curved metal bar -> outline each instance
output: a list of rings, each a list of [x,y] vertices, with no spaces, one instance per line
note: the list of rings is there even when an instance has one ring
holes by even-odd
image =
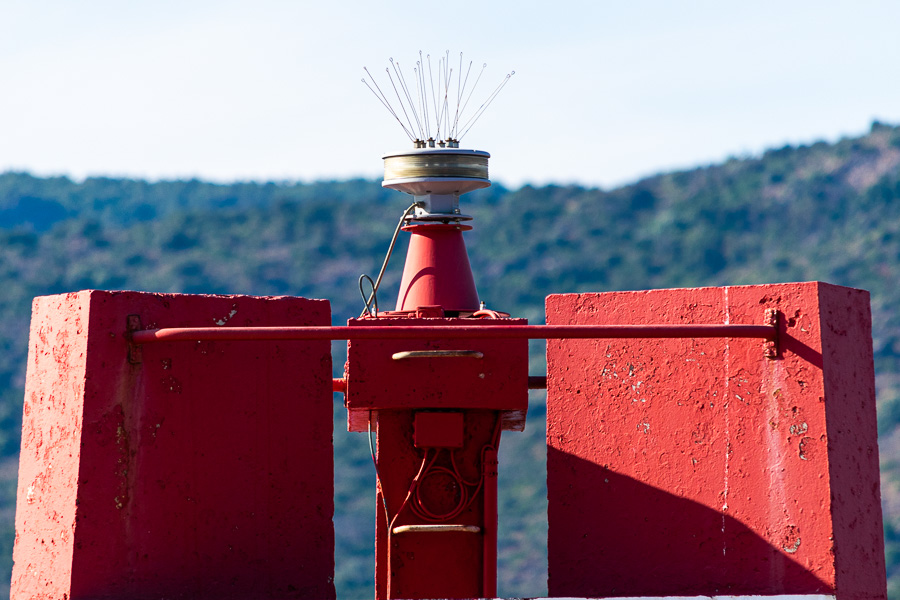
[[[483,352],[468,350],[419,350],[417,351],[405,351],[394,353],[391,358],[396,361],[413,358],[469,358],[480,359],[484,357]]]
[[[422,524],[420,525],[405,525],[394,527],[392,531],[393,534],[409,533],[438,532],[452,532],[475,533],[481,533],[481,528],[477,526],[456,524]]]

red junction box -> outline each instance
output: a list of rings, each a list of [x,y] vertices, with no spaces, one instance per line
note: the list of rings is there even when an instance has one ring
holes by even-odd
[[[16,537],[11,594],[12,599],[50,598],[75,600],[102,598],[334,598],[333,470],[330,342],[175,342],[142,346],[140,364],[131,364],[125,331],[129,314],[140,316],[143,327],[330,325],[329,302],[286,297],[210,296],[84,291],[35,299],[31,327],[16,517]]]
[[[527,390],[528,346],[525,339],[438,339],[431,340],[407,339],[352,340],[348,345],[346,402],[349,410],[444,408],[508,410],[526,410],[528,401]],[[523,325],[528,323],[526,319],[379,318],[375,319],[350,319],[349,326],[438,326]],[[441,352],[457,351],[459,356],[440,356]]]
[[[839,600],[886,598],[869,297],[867,292],[816,282],[810,283],[549,296],[547,300],[547,324],[762,324],[766,308],[780,311],[780,356],[764,359],[763,342],[751,339],[580,340],[548,341],[548,426],[549,591],[551,596],[679,596],[737,594],[835,594]]]

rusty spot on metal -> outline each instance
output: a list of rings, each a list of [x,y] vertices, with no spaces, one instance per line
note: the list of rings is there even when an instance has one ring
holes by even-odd
[[[140,315],[134,314],[126,316],[126,331],[125,336],[128,343],[128,362],[131,364],[140,364],[142,361],[142,355],[141,346],[133,342],[133,332],[141,330],[142,327]]]
[[[770,308],[765,310],[764,324],[776,328],[776,334],[773,339],[764,341],[764,356],[768,359],[776,359],[780,356],[779,335],[778,329],[780,318],[779,310]]]

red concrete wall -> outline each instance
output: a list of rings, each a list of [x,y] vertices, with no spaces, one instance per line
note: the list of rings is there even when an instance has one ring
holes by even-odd
[[[19,476],[12,598],[266,598],[333,597],[333,477],[331,363],[329,342],[180,342],[143,346],[141,364],[129,364],[125,336],[127,314],[139,314],[144,327],[330,325],[328,302],[285,297],[202,296],[86,291],[34,300]]]
[[[722,323],[761,324],[767,307],[782,312],[782,352],[776,360],[764,359],[762,341],[749,339],[665,340],[581,340],[548,342],[548,428],[549,593],[553,596],[606,596],[835,593],[840,598],[886,598],[878,466],[869,300],[866,292],[817,283],[550,296],[547,301],[548,324]]]

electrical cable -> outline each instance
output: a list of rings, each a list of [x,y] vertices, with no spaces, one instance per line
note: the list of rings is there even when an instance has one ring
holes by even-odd
[[[365,306],[364,310],[361,316],[367,314],[377,318],[378,312],[378,305],[375,284],[367,274],[361,274],[358,280],[358,287]],[[368,280],[372,291],[367,300],[366,294],[363,289],[363,282]]]
[[[408,503],[414,492],[422,475],[431,465],[437,457],[437,452],[432,459],[431,463],[427,463],[428,453],[428,449],[426,449],[423,456],[421,465],[416,475],[412,480],[405,499],[392,519],[388,519],[387,534],[387,554],[388,558],[387,581],[387,587],[389,591],[392,589],[391,581],[393,569],[391,567],[391,551],[392,545],[391,540],[393,533],[395,523]],[[382,488],[382,497],[384,500],[384,491]]]
[[[363,275],[360,279],[360,290],[363,296],[365,307],[361,313],[360,318],[369,313],[372,305],[376,298],[376,295],[382,280],[385,271],[392,254],[399,233],[409,214],[418,206],[418,202],[414,202],[403,213],[394,232],[386,255],[377,277],[375,281],[372,285],[372,291],[368,301],[365,300],[365,295],[362,291],[362,287]],[[372,279],[365,275],[365,277],[369,279],[370,283]],[[375,316],[377,317],[377,303],[376,306],[376,312]]]
[[[422,478],[422,482],[430,476],[442,473],[446,473],[454,480],[459,491],[459,499],[456,504],[451,510],[444,513],[434,513],[426,507],[425,503],[420,494],[422,486],[418,485],[413,496],[415,501],[411,506],[414,513],[424,520],[435,522],[443,522],[452,519],[460,514],[465,508],[469,506],[468,497],[468,491],[459,473],[442,466],[429,468]],[[478,490],[474,493],[477,494]]]
[[[459,474],[458,468],[456,464],[455,457],[455,450],[450,452],[451,463],[454,470],[458,474],[461,481],[467,485],[473,487],[477,486],[480,482],[478,481],[470,482],[464,479],[461,474]]]
[[[443,466],[433,467],[440,451],[436,452],[434,457],[424,472],[420,471],[411,489],[414,501],[410,506],[413,512],[421,519],[432,522],[445,522],[456,517],[469,508],[483,488],[484,483],[485,451],[497,449],[502,428],[502,419],[498,413],[489,443],[481,448],[481,477],[476,481],[468,481],[461,474],[456,463],[454,451],[448,449],[451,468]],[[452,509],[444,513],[436,513],[428,509],[420,494],[422,481],[431,475],[443,473],[449,476],[455,483],[459,490],[459,499]],[[468,491],[474,486],[474,491]]]
[[[484,481],[484,453],[488,450],[495,450],[498,444],[501,431],[502,421],[498,414],[491,438],[491,443],[484,446],[481,451],[482,477],[476,482],[470,482],[463,478],[458,469],[453,452],[449,451],[452,469],[443,466],[433,467],[440,453],[440,449],[436,450],[430,462],[428,460],[428,449],[425,450],[419,470],[411,482],[406,497],[394,517],[390,518],[383,489],[382,496],[388,528],[388,537],[392,533],[395,523],[408,503],[414,513],[424,520],[434,522],[444,522],[454,518],[469,508],[483,487]],[[438,473],[446,473],[456,482],[459,490],[460,497],[453,509],[445,513],[437,514],[428,509],[419,494],[421,482],[430,475]],[[378,476],[377,463],[372,439],[371,420],[368,427],[370,451],[376,471],[376,479]],[[468,492],[467,487],[477,487],[472,494]],[[411,505],[410,499],[415,500]]]
[[[380,486],[380,478],[374,445],[372,428],[371,424],[372,414],[370,410],[369,415],[368,424],[368,440],[371,458],[373,463],[376,479],[376,483]],[[389,522],[390,520],[388,509],[384,493],[382,489],[381,499],[385,513],[385,523]]]
[[[424,472],[430,469],[437,457],[438,453],[433,456],[431,462],[427,462],[428,452],[426,448],[419,470],[416,475],[412,480],[406,496],[398,511],[390,521],[388,528],[388,533],[389,539],[395,523],[406,506],[414,494]]]

